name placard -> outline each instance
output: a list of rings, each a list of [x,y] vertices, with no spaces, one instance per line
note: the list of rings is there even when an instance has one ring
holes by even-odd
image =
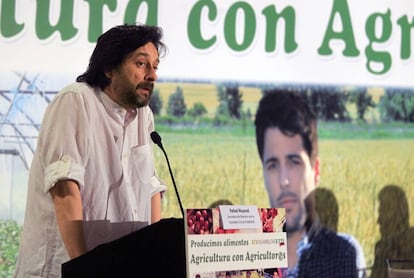
[[[281,208],[258,208],[254,206],[219,206],[218,208],[208,209],[187,209],[185,217],[187,278],[201,277],[221,277],[226,272],[236,272],[240,275],[246,275],[242,272],[264,272],[268,269],[278,269],[287,267],[287,238],[283,228],[285,221],[285,210]]]
[[[224,229],[260,229],[262,225],[260,219],[258,209],[256,206],[243,206],[223,205],[219,206],[219,207]]]

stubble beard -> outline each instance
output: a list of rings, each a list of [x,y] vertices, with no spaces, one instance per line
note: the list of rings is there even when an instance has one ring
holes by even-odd
[[[303,229],[304,227],[304,215],[305,213],[304,208],[301,208],[298,214],[291,217],[287,217],[286,220],[286,224],[285,228],[287,233],[292,233],[297,232]],[[291,219],[291,221],[288,220]]]
[[[295,215],[295,211],[290,211],[293,209],[286,209],[285,214],[286,212],[286,215],[285,232],[290,233],[294,233],[302,230],[305,226],[306,215],[306,210],[304,206],[300,206],[297,213]],[[275,201],[271,201],[271,206],[274,207],[282,207]],[[288,215],[288,213],[290,214],[292,215]]]
[[[285,231],[288,233],[292,233],[297,232],[303,229],[305,224],[306,216],[306,210],[304,206],[299,206],[297,214],[293,214],[296,212],[292,211],[288,211],[293,209],[286,209],[286,216]],[[272,200],[271,198],[270,202],[272,207],[282,207],[279,202],[284,198],[282,197],[290,196],[295,198],[298,199],[296,195],[296,194],[290,192],[286,192],[282,194],[278,197],[279,198]],[[288,216],[287,213],[292,213],[293,215]]]

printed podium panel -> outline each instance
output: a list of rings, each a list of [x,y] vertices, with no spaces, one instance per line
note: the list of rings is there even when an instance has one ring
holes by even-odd
[[[211,209],[187,209],[185,217],[185,231],[187,278],[233,277],[237,278],[252,277],[282,277],[280,269],[287,267],[287,241],[286,234],[283,230],[285,222],[285,208],[258,208],[254,206],[231,206],[227,205]]]

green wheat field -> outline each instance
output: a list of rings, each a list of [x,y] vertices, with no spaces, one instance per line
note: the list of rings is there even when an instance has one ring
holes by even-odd
[[[371,109],[367,113],[370,121],[365,125],[358,125],[338,123],[320,123],[319,153],[321,162],[321,176],[319,187],[330,189],[335,194],[339,207],[339,222],[338,231],[349,233],[355,236],[363,247],[368,267],[372,266],[374,258],[374,245],[380,238],[379,228],[377,224],[378,210],[378,193],[386,185],[397,185],[405,191],[410,208],[410,226],[414,225],[414,209],[411,201],[414,197],[414,126],[409,124],[378,125],[378,110]],[[225,128],[210,128],[172,127],[157,125],[157,117],[155,121],[156,129],[162,137],[163,145],[167,152],[184,208],[208,207],[213,201],[224,198],[238,205],[255,205],[259,207],[268,207],[268,201],[264,186],[261,166],[256,147],[253,124],[248,122],[243,130],[236,131]],[[191,108],[197,102],[201,102],[206,108],[208,117],[213,118],[218,105],[217,96],[217,87],[213,84],[192,84],[158,83],[156,87],[160,92],[163,104],[162,114],[165,114],[169,96],[180,86],[183,90],[187,108]],[[154,146],[154,152],[157,172],[169,187],[162,201],[163,218],[175,217],[182,218],[164,155],[160,149]],[[242,88],[244,112],[249,109],[254,115],[261,92],[258,88]],[[15,191],[15,198],[18,204],[24,204],[25,196],[25,187]],[[376,89],[369,91],[377,103],[384,90]],[[25,213],[23,207],[13,213]],[[355,107],[349,107],[350,112],[355,111]]]
[[[319,153],[321,161],[321,175],[319,187],[330,189],[335,195],[339,206],[339,216],[338,231],[352,234],[358,239],[364,251],[367,267],[372,266],[374,259],[374,245],[380,238],[379,228],[377,224],[378,210],[378,193],[386,185],[397,185],[405,191],[410,208],[410,226],[414,225],[414,209],[410,201],[414,199],[414,139],[413,125],[389,126],[381,127],[371,123],[377,123],[379,118],[378,109],[369,109],[367,112],[368,124],[357,127],[345,124],[331,124],[321,123],[319,130]],[[206,207],[217,199],[226,198],[239,205],[255,205],[259,207],[268,207],[268,199],[264,186],[261,166],[256,147],[253,125],[249,125],[244,135],[235,135],[231,132],[200,132],[196,130],[190,134],[179,130],[169,130],[160,133],[171,164],[176,182],[184,208]],[[216,86],[213,84],[157,83],[165,107],[171,94],[179,85],[183,90],[187,107],[192,107],[195,102],[201,102],[207,107],[208,116],[212,117],[218,104]],[[156,147],[155,154],[157,170],[160,177],[170,186],[163,200],[163,217],[181,217],[180,211],[163,153]],[[243,109],[250,109],[254,114],[261,95],[261,89],[241,86],[240,91],[243,95]],[[370,88],[369,93],[377,103],[384,92],[382,88]],[[354,114],[357,108],[351,106],[347,109]]]
[[[377,196],[382,187],[392,184],[403,188],[409,202],[414,199],[414,189],[412,185],[414,174],[414,140],[320,140],[321,178],[319,186],[332,190],[337,199],[339,207],[339,224],[338,231],[345,232],[352,234],[359,240],[363,248],[368,266],[373,265],[374,253],[374,245],[380,238],[377,220],[378,201]],[[162,135],[163,139],[163,144],[167,152],[184,208],[205,207],[217,199],[226,198],[239,205],[255,205],[259,207],[268,207],[268,201],[263,182],[262,171],[256,148],[254,136],[237,136],[221,134],[200,135],[168,132]],[[163,200],[163,217],[181,217],[180,211],[163,153],[155,148],[155,156],[158,174],[170,187]],[[410,224],[414,224],[414,214],[411,206]]]

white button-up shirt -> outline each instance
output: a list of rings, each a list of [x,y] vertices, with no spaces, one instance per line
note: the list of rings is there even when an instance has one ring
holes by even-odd
[[[58,93],[45,112],[30,172],[27,205],[15,277],[60,277],[61,264],[69,259],[57,226],[53,202],[49,191],[59,180],[68,179],[74,180],[79,184],[83,208],[84,232],[88,250],[134,231],[149,223],[151,218],[151,197],[156,193],[165,191],[166,187],[157,176],[154,165],[150,134],[154,129],[153,113],[148,106],[137,109],[136,113],[128,114],[126,110],[113,101],[101,90],[92,88],[84,83],[75,83],[68,86]]]

